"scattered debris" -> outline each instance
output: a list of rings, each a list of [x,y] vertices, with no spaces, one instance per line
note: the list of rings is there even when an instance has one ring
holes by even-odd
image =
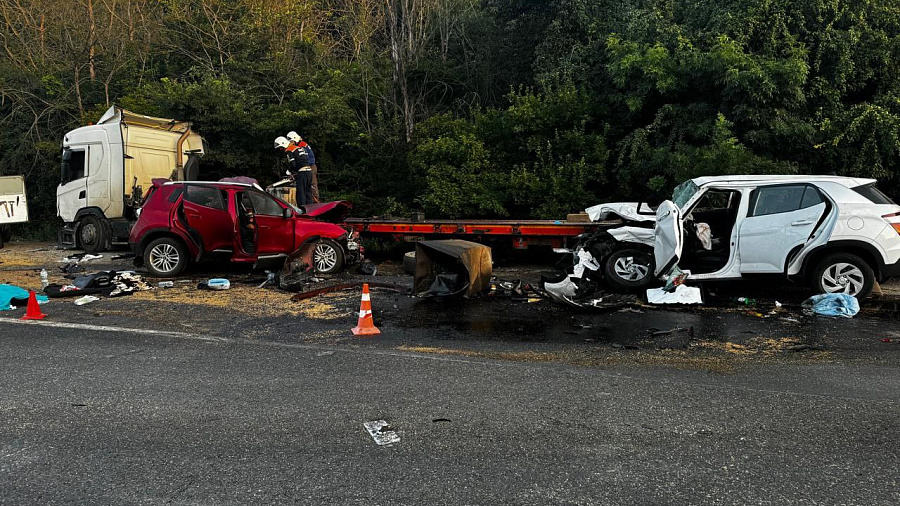
[[[71,262],[59,267],[60,271],[66,274],[74,274],[84,272],[85,268],[76,262]]]
[[[0,311],[15,309],[15,306],[20,306],[28,303],[31,292],[15,285],[0,284]],[[48,297],[41,295],[37,295],[36,299],[38,303],[43,303],[49,301]]]
[[[813,315],[813,314],[827,316],[850,318],[854,316],[859,312],[860,308],[858,301],[854,296],[848,294],[836,293],[829,293],[812,296],[801,304],[804,314]]]
[[[324,294],[341,291],[355,289],[359,286],[359,282],[350,282],[327,286],[303,292],[298,293],[292,296],[291,300],[296,301],[300,301],[312,298]],[[396,292],[402,294],[410,294],[410,289],[399,285],[384,283],[373,283],[369,282],[369,287],[373,289],[384,289]]]
[[[163,282],[159,282],[157,286],[160,288],[173,288],[174,286],[174,282],[172,281],[161,281]]]
[[[271,271],[266,270],[268,271],[265,271],[267,276],[265,280],[259,286],[258,284],[258,288],[263,288],[271,284],[275,284],[276,278],[276,273]]]
[[[386,421],[382,420],[366,422],[363,425],[373,439],[375,443],[381,446],[388,446],[400,442],[400,437]]]
[[[308,284],[316,282],[314,276],[316,272],[313,256],[317,242],[316,238],[311,238],[306,241],[295,251],[287,258],[281,272],[278,277],[278,286],[283,290],[294,292],[304,290]]]
[[[77,263],[88,262],[94,260],[99,259],[103,257],[103,255],[94,255],[86,253],[80,253],[68,256],[59,261],[59,263],[67,262],[73,262]]]
[[[473,242],[453,239],[449,240],[425,241],[416,243],[416,269],[413,286],[417,297],[442,297],[453,296],[472,297],[488,291],[492,277],[492,264],[491,249],[484,245]]]
[[[361,274],[369,276],[375,276],[378,270],[376,265],[370,261],[365,262],[361,263],[358,270]]]
[[[73,304],[80,306],[93,302],[100,300],[100,298],[92,295],[85,295],[75,300]]]
[[[203,290],[226,290],[230,289],[231,285],[229,280],[221,278],[214,278],[204,282],[200,282],[197,286],[198,289]]]
[[[673,333],[687,332],[688,330],[687,328],[678,327],[668,330],[662,330],[648,329],[650,335],[654,337],[675,334]]]
[[[702,304],[702,297],[700,288],[696,287],[690,287],[682,284],[677,286],[673,292],[668,293],[662,288],[648,289],[646,292],[648,303],[653,304]]]

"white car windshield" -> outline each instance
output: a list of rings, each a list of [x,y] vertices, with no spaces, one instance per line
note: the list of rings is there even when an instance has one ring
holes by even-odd
[[[699,187],[691,180],[687,180],[676,187],[673,192],[672,202],[683,211],[685,206],[699,190]]]

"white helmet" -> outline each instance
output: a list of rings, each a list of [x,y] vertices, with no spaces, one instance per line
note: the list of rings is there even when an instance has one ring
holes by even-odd
[[[296,132],[292,131],[287,134],[287,138],[295,143],[298,143],[302,141],[302,137]]]
[[[274,148],[277,149],[279,148],[284,149],[288,148],[289,144],[289,143],[288,139],[282,136],[280,136],[275,139],[274,146]]]

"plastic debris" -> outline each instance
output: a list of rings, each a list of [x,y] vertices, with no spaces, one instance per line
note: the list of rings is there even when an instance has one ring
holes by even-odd
[[[100,298],[95,296],[89,295],[85,295],[75,300],[73,304],[80,306],[93,302],[100,300]]]
[[[859,312],[860,308],[858,301],[854,296],[848,294],[836,293],[829,293],[812,296],[801,304],[804,314],[813,314],[827,316],[850,318],[854,316]]]
[[[649,304],[702,304],[702,297],[701,290],[697,287],[690,287],[682,284],[675,287],[674,291],[670,293],[661,288],[648,289],[646,293]]]
[[[679,285],[681,287],[687,278],[687,274],[676,265],[670,270],[670,271],[667,277],[667,281],[663,290],[668,293],[673,293]]]
[[[160,288],[170,288],[174,287],[174,282],[172,281],[161,281],[163,282],[159,282],[157,286]]]
[[[385,420],[377,420],[363,423],[364,427],[373,439],[375,443],[381,446],[388,446],[400,442],[400,437]]]
[[[206,284],[209,289],[216,290],[226,290],[230,289],[230,281],[226,279],[220,278],[214,278],[209,280]]]

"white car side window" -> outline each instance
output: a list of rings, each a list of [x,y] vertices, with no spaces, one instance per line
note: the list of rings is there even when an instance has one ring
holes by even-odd
[[[824,201],[820,193],[815,187],[808,185],[785,185],[783,186],[763,187],[755,190],[751,199],[749,217],[763,216],[791,212],[796,210],[814,206]]]

